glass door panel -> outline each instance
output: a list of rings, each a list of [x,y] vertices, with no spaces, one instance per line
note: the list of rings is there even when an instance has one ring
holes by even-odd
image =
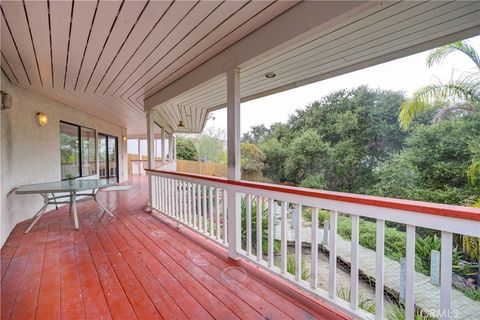
[[[99,167],[99,178],[114,179],[118,182],[118,141],[117,137],[110,136],[102,134],[99,134],[98,145]]]
[[[117,148],[117,138],[115,137],[110,137],[109,135],[108,140],[108,149],[109,171],[109,179],[114,179],[118,181],[118,169]]]

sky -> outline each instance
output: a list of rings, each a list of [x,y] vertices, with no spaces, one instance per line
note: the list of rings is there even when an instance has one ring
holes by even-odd
[[[286,122],[291,114],[310,103],[323,97],[331,92],[342,89],[351,89],[363,85],[367,85],[371,88],[375,88],[395,90],[403,90],[409,97],[419,88],[425,85],[440,81],[445,82],[452,78],[452,73],[455,77],[466,71],[474,70],[474,64],[465,56],[459,53],[450,54],[440,65],[429,68],[424,64],[429,51],[410,56],[332,78],[251,101],[241,104],[241,134],[248,132],[251,126],[262,124],[268,126],[276,122]],[[206,128],[211,127],[226,130],[226,108],[211,113],[213,117],[206,123]],[[480,36],[466,40],[480,52]]]

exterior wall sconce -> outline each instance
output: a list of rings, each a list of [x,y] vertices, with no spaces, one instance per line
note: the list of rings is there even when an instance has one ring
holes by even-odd
[[[10,109],[12,106],[12,99],[11,95],[3,91],[0,91],[1,95],[1,101],[2,99],[1,107],[2,111],[4,109]]]
[[[125,143],[127,141],[127,137],[126,136],[122,136],[122,139]]]
[[[39,112],[38,114],[37,112],[38,122],[40,126],[45,126],[48,122],[48,116],[45,114]]]

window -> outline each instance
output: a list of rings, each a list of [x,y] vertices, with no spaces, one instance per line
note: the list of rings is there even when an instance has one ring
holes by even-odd
[[[96,175],[96,147],[95,130],[87,128],[81,127],[81,146],[82,154],[81,158],[82,162],[82,173],[85,177],[85,175]]]
[[[64,179],[71,176],[76,177],[82,177],[96,174],[96,137],[95,130],[78,126],[70,123],[60,122],[60,145],[61,167],[61,178]]]

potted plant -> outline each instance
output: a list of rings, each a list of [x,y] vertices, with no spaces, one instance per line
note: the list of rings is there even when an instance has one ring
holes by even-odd
[[[74,185],[75,183],[75,178],[76,180],[75,176],[74,176],[71,174],[66,174],[65,177],[66,181],[67,179],[69,183],[69,185]]]

